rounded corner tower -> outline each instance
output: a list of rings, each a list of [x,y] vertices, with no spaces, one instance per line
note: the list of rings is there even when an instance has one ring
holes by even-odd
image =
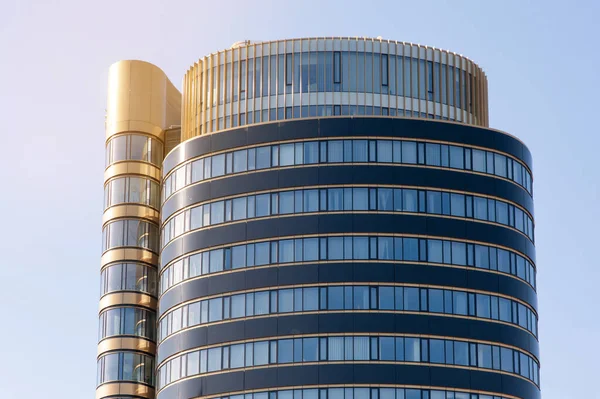
[[[265,42],[241,41],[231,48],[200,59],[185,75],[180,103],[181,119],[156,124],[158,141],[170,143],[147,180],[160,185],[161,197],[149,196],[160,208],[139,203],[147,200],[126,190],[114,210],[112,168],[118,166],[127,180],[147,174],[148,167],[113,164],[115,152],[109,137],[103,264],[103,289],[112,281],[104,272],[110,262],[144,264],[159,286],[149,294],[127,292],[123,265],[117,290],[102,299],[98,398],[217,399],[541,399],[531,155],[526,146],[512,135],[488,128],[487,77],[475,63],[455,53],[407,43],[365,38],[310,38]],[[129,337],[126,305],[148,313],[144,323],[148,336]],[[162,103],[138,97],[154,105],[161,116],[177,102],[164,100],[169,89],[161,86]],[[107,339],[108,323],[118,323],[120,332]],[[139,370],[156,368],[149,381],[140,377]],[[141,254],[148,242],[154,243],[146,261]],[[118,129],[117,135],[130,135],[137,128]],[[116,238],[111,222],[123,220]],[[138,391],[112,388],[117,386],[140,387]],[[105,312],[119,308],[119,319]],[[147,304],[135,299],[131,296],[148,296]],[[127,352],[146,357],[128,360]],[[114,356],[111,370],[105,357]],[[131,217],[140,221],[130,230]]]

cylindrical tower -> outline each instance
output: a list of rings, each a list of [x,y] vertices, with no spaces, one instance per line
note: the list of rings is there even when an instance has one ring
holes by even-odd
[[[137,61],[121,61],[111,66],[109,73],[108,103],[106,129],[106,168],[104,176],[104,211],[102,223],[101,295],[99,317],[98,369],[96,397],[141,398],[154,399],[156,336],[157,284],[157,270],[159,250],[159,223],[161,168],[164,151],[164,130],[170,126],[179,124],[181,96],[160,69],[148,63]]]
[[[371,115],[425,118],[455,121],[484,127],[488,126],[487,78],[481,68],[467,58],[452,52],[410,43],[368,38],[301,38],[258,43],[246,42],[237,43],[231,48],[202,58],[190,68],[183,80],[182,140],[198,135],[255,123],[313,117],[348,115],[367,116]]]
[[[540,399],[531,154],[524,144],[511,135],[487,128],[487,81],[481,69],[462,56],[425,47],[370,39],[304,39],[245,45],[202,59],[184,79],[183,142],[166,156],[163,165],[157,367],[157,398],[343,399]]]

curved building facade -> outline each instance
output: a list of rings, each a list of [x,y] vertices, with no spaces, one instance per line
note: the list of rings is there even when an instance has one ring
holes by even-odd
[[[136,236],[125,234],[122,243],[153,254],[145,264],[158,286],[147,294],[153,303],[101,306],[101,327],[120,319],[120,346],[105,345],[107,326],[101,329],[98,397],[275,399],[541,399],[531,154],[525,145],[513,136],[487,127],[487,80],[480,68],[462,56],[426,47],[376,39],[339,39],[305,39],[260,43],[245,42],[200,60],[184,77],[181,113],[181,136],[167,135],[169,124],[163,123],[158,138],[167,145],[158,178],[124,174],[122,184],[107,179],[107,213],[113,205],[112,184],[129,187],[143,177],[149,196],[142,205],[153,209],[153,219],[127,213],[105,219],[105,259],[113,246],[112,226],[125,233],[136,216]],[[108,369],[103,355],[131,353],[148,358],[121,363],[155,370],[150,380],[134,382],[148,393],[108,391],[105,375]],[[148,342],[148,350],[126,346],[127,311],[147,321],[137,324],[136,339]]]
[[[165,133],[171,125],[179,123],[181,102],[181,96],[162,71],[154,65],[138,61],[121,61],[111,66],[109,73],[108,105],[106,119],[106,158],[104,178],[104,210],[102,224],[102,254],[101,263],[97,382],[96,398],[132,399],[137,398],[153,399],[155,395],[156,316],[157,308],[161,171],[165,144]]]

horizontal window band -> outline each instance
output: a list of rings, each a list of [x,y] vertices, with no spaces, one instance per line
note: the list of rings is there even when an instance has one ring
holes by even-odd
[[[161,389],[173,382],[189,376],[225,372],[238,368],[245,369],[258,367],[284,367],[288,364],[320,365],[324,363],[357,364],[397,364],[424,363],[446,367],[456,367],[495,372],[522,377],[538,385],[539,364],[531,355],[519,348],[513,349],[506,345],[472,340],[458,340],[439,337],[399,335],[367,334],[358,335],[354,334],[293,335],[288,338],[278,337],[274,340],[248,340],[231,342],[227,345],[211,346],[203,346],[200,350],[186,351],[163,360],[158,367],[158,388]]]
[[[197,156],[185,160],[178,164],[174,165],[171,169],[163,171],[163,181],[172,175],[178,168],[203,158],[209,158],[216,155],[221,155],[246,149],[255,149],[260,147],[276,145],[326,141],[347,140],[374,140],[397,141],[406,141],[424,143],[431,143],[452,146],[457,146],[491,152],[506,156],[520,163],[531,173],[531,169],[522,160],[511,154],[488,147],[486,147],[451,141],[409,137],[399,136],[379,136],[375,135],[363,136],[357,136],[343,135],[341,136],[323,136],[300,139],[284,140],[277,140],[256,144],[234,147]],[[266,125],[276,123],[280,123],[281,121],[269,122],[262,124],[253,124],[253,126],[260,127],[260,125]],[[191,138],[194,139],[206,138],[203,136],[199,136]],[[369,162],[362,162],[357,164],[371,163]],[[410,164],[400,163],[403,165],[412,165]],[[321,163],[311,164],[314,165],[320,165]],[[223,133],[223,130],[218,133]]]
[[[223,201],[264,194],[278,194],[288,192],[322,189],[350,189],[354,188],[377,189],[402,189],[420,191],[432,191],[451,194],[461,194],[467,196],[479,197],[497,201],[505,202],[520,209],[532,219],[532,215],[526,208],[511,200],[492,195],[478,193],[470,191],[447,189],[430,186],[395,185],[389,184],[332,184],[330,185],[314,185],[298,187],[288,187],[265,190],[251,191],[241,194],[231,195],[203,200],[181,208],[175,212],[168,216],[168,218],[161,221],[161,229],[167,223],[181,213],[189,210],[197,206],[208,204],[218,201]],[[373,210],[374,213],[380,212],[385,213],[388,212]],[[441,216],[447,216],[449,215],[435,214]],[[480,221],[486,220],[474,219]],[[414,212],[417,213],[425,213],[423,212]]]
[[[497,273],[521,280],[534,287],[536,269],[532,262],[518,252],[493,245],[472,244],[468,241],[446,240],[442,237],[399,235],[368,235],[351,234],[293,236],[281,237],[277,240],[244,241],[188,253],[177,258],[161,269],[161,283],[160,292],[163,293],[180,282],[199,277],[229,273],[258,268],[302,264],[312,264],[370,262],[451,267],[467,270],[474,270]]]
[[[457,393],[477,394],[502,397],[499,399],[522,399],[522,398],[497,392],[484,391],[480,390],[454,388],[442,386],[421,385],[413,384],[365,384],[353,383],[351,384],[340,384],[296,385],[282,387],[278,387],[269,390],[257,389],[252,389],[232,391],[219,395],[211,395],[203,396],[204,399],[233,399],[232,397],[239,395],[263,393],[266,394],[272,392],[278,393],[299,390],[339,389],[343,389],[366,388],[371,390],[390,389],[409,389],[420,390],[439,391]],[[470,396],[458,399],[472,399]],[[378,397],[383,397],[380,391]],[[395,399],[405,399],[397,396]],[[266,399],[259,396],[257,399]],[[433,396],[429,395],[434,399],[438,399]],[[345,399],[353,399],[351,397]]]
[[[426,142],[395,140],[342,140],[327,140],[318,138],[311,141],[295,141],[290,143],[272,144],[265,146],[255,146],[196,159],[180,166],[163,179],[163,204],[176,192],[188,186],[225,178],[235,175],[268,170],[282,170],[288,168],[318,166],[361,165],[402,166],[421,167],[464,172],[501,179],[521,187],[531,195],[531,174],[522,164],[510,157],[493,152],[483,151],[461,146],[449,146]],[[404,147],[410,148],[410,156],[405,154]],[[460,154],[453,155],[452,148],[457,148]],[[471,160],[472,151],[479,151]],[[440,152],[443,145],[446,156]],[[424,157],[431,152],[431,159]],[[378,148],[383,146],[385,142],[385,151]],[[430,149],[429,145],[441,148]],[[499,168],[499,173],[494,172],[495,168]],[[401,161],[406,156],[406,162]],[[360,145],[359,149],[354,148]]]

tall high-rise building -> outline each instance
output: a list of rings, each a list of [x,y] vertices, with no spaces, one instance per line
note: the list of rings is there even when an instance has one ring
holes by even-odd
[[[519,139],[488,127],[487,78],[479,66],[459,54],[419,45],[378,39],[352,38],[312,38],[253,43],[246,41],[198,60],[184,76],[181,94],[158,67],[139,61],[121,61],[110,67],[106,129],[106,158],[97,399],[527,399],[540,399],[539,358],[531,153]]]

